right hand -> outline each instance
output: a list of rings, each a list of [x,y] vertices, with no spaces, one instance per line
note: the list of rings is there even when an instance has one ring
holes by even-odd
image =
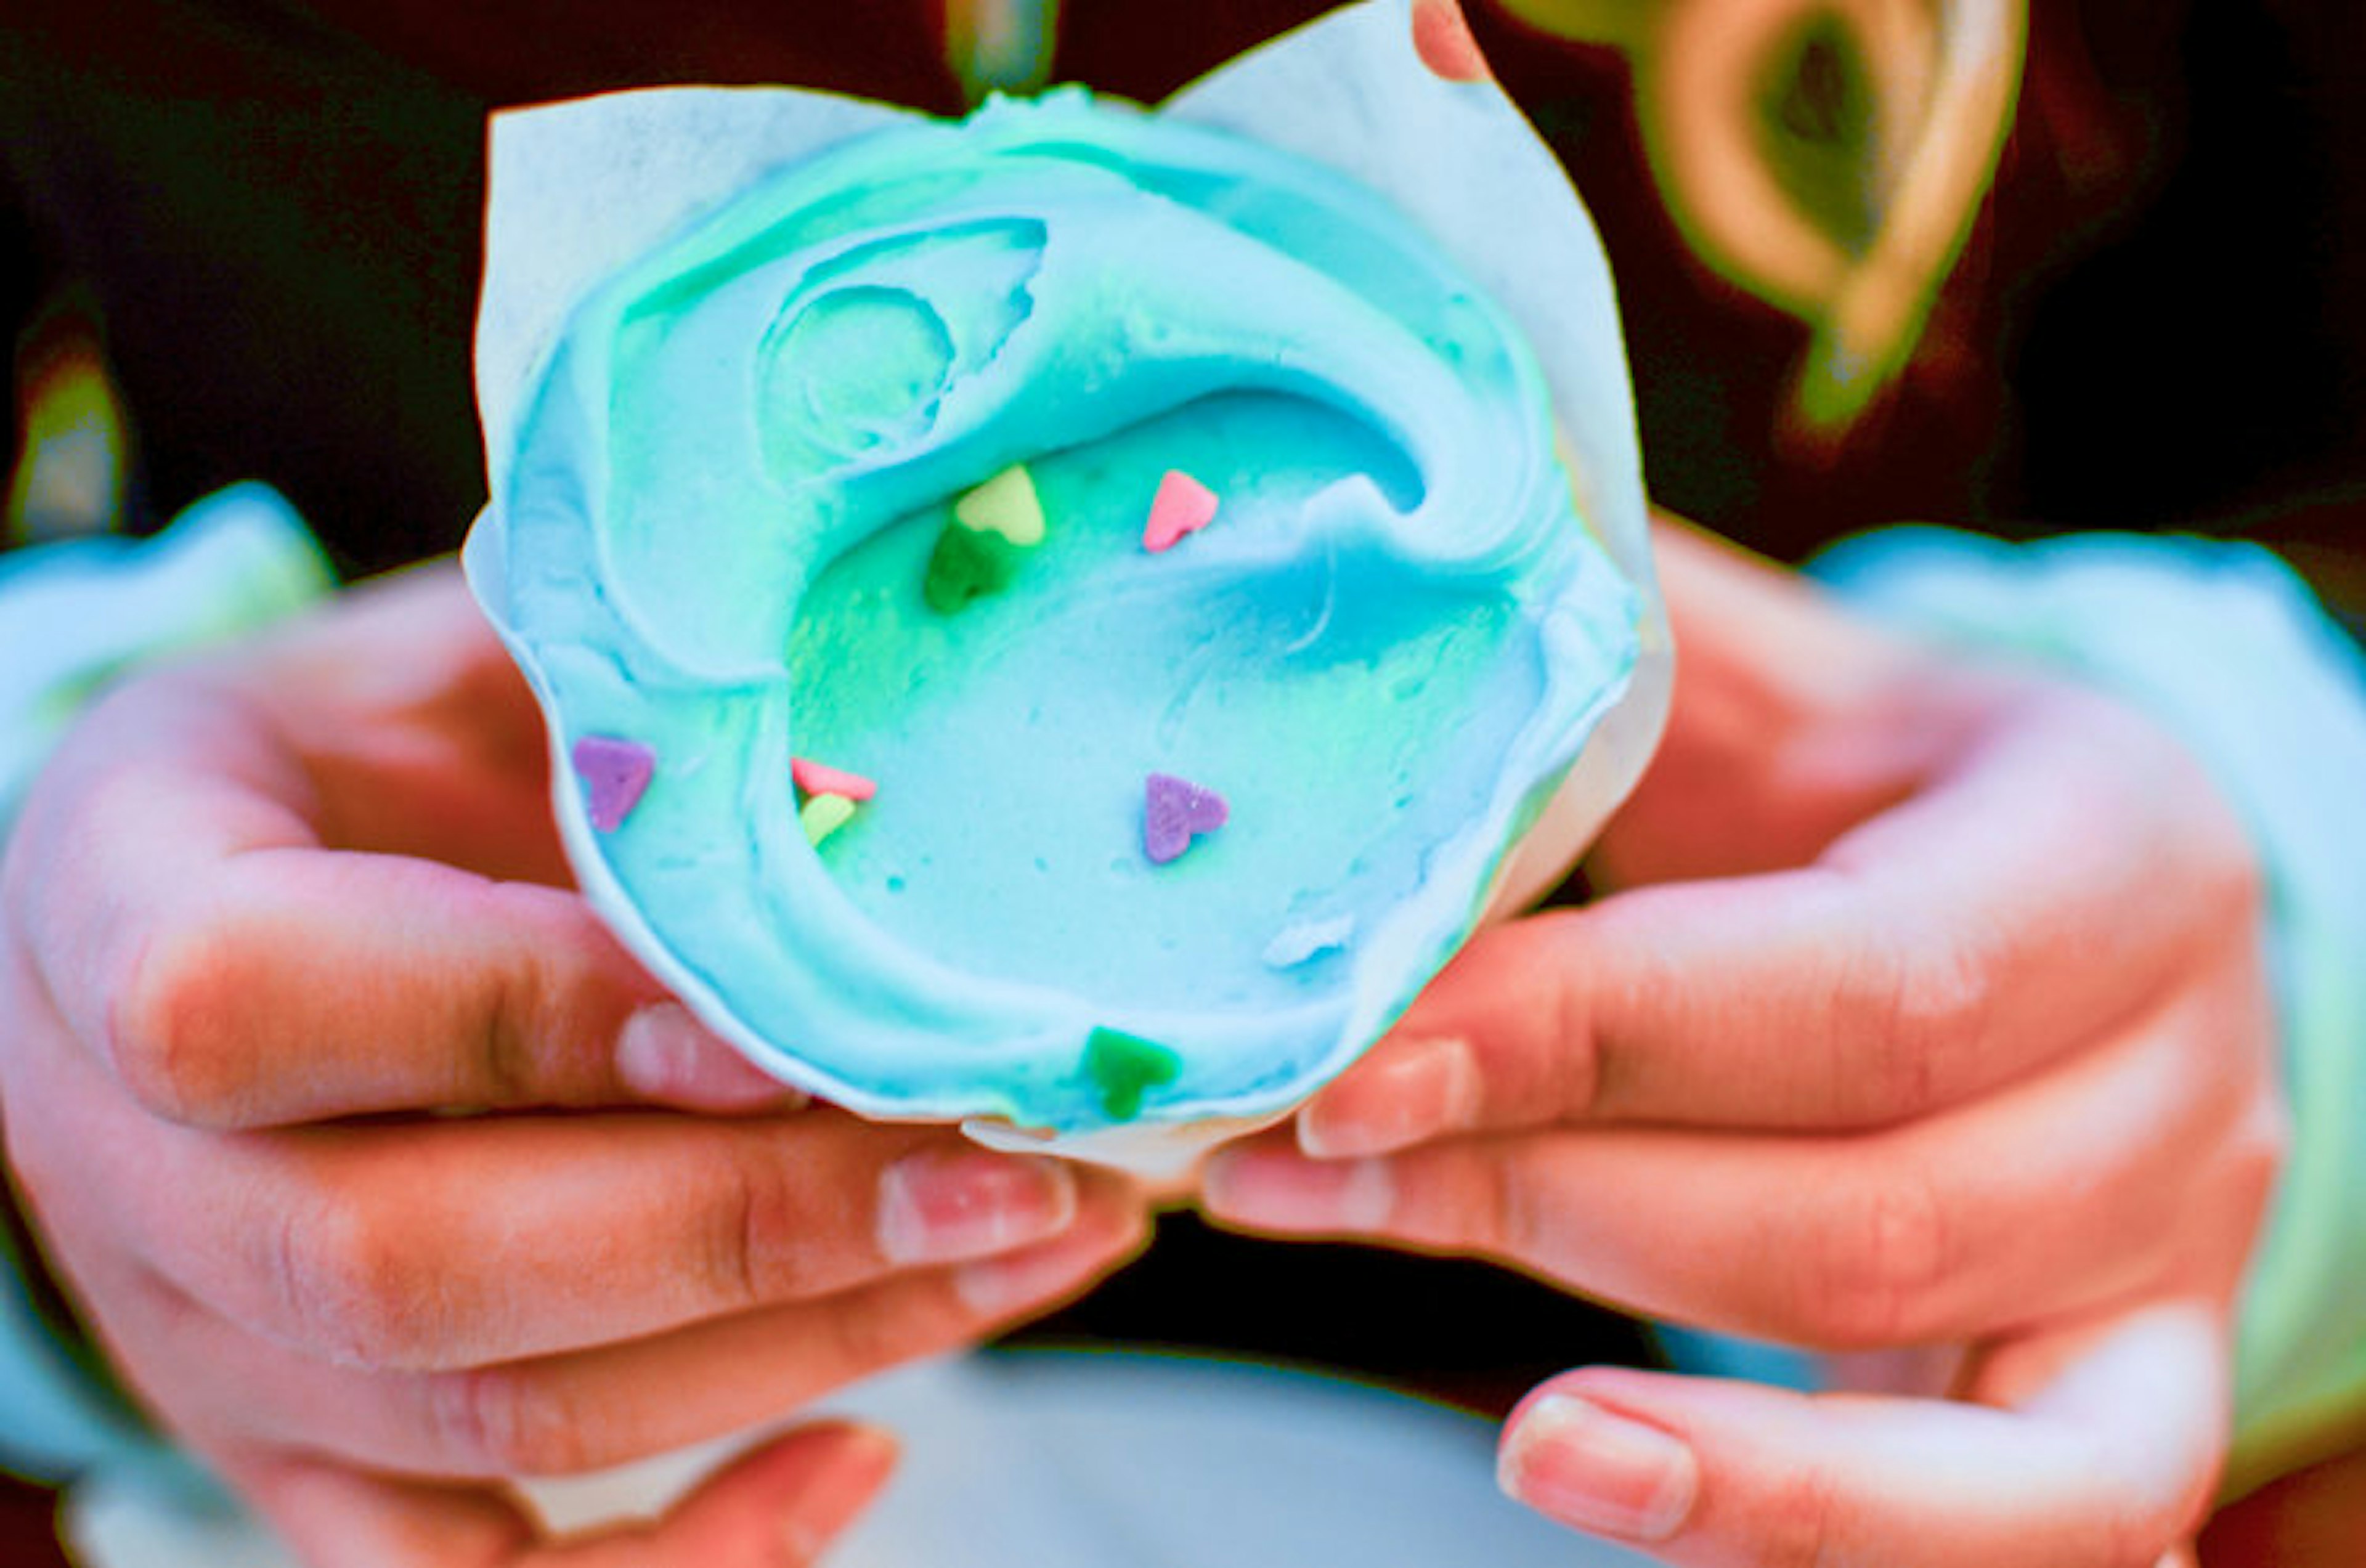
[[[1211,1210],[1238,1226],[1492,1258],[1644,1316],[1850,1353],[1830,1391],[1805,1396],[1734,1382],[1594,1367],[1555,1377],[1512,1415],[1500,1462],[1514,1495],[1573,1527],[1617,1537],[1677,1564],[1878,1562],[1888,1568],[2167,1562],[2206,1508],[2227,1444],[2232,1317],[2284,1143],[2284,1106],[2261,941],[2258,852],[2201,761],[2140,709],[2061,675],[1901,637],[1808,582],[1687,530],[1663,526],[1654,543],[1681,659],[1666,739],[1591,863],[1604,897],[1487,929],[1452,961],[1386,1040],[1309,1100],[1295,1125],[1220,1153],[1204,1172]]]
[[[873,1125],[783,1090],[701,1029],[618,947],[572,890],[548,815],[541,720],[447,563],[360,591],[270,638],[121,687],[87,716],[35,786],[9,848],[0,914],[0,1086],[10,1168],[51,1260],[136,1397],[321,1568],[407,1564],[803,1564],[862,1505],[890,1462],[883,1438],[839,1426],[794,1432],[726,1469],[662,1520],[562,1542],[546,1540],[500,1478],[597,1468],[763,1422],[869,1371],[976,1338],[1081,1289],[1141,1243],[1140,1195],[1110,1175],[975,1148],[950,1128]]]

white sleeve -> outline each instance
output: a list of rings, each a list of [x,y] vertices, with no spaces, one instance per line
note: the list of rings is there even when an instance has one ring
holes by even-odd
[[[276,492],[252,483],[224,491],[192,506],[154,539],[141,542],[109,536],[30,547],[0,556],[0,624],[6,653],[0,660],[0,848],[33,775],[85,702],[115,677],[142,662],[261,626],[329,593],[335,581],[324,557],[299,518]],[[0,1467],[39,1480],[57,1481],[153,1441],[130,1404],[63,1339],[27,1283],[28,1261],[0,1232]],[[34,1114],[28,1108],[9,1106],[1,1114]]]
[[[2186,742],[2248,822],[2269,889],[2262,933],[2279,1008],[2294,1145],[2247,1282],[2238,1327],[2236,1435],[2227,1488],[2236,1493],[2352,1444],[2366,1409],[2366,658],[2281,560],[2257,547],[2179,537],[2079,536],[2020,547],[1944,530],[1911,529],[1868,536],[1829,555],[1815,570],[1859,607],[1932,635],[2034,657],[2104,685],[2147,710]]]

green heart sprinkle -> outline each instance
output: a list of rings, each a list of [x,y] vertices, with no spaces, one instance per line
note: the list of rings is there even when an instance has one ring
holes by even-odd
[[[1146,1090],[1173,1081],[1180,1075],[1182,1061],[1178,1054],[1164,1045],[1111,1029],[1096,1027],[1087,1038],[1081,1063],[1082,1072],[1098,1087],[1102,1109],[1114,1122],[1131,1121],[1140,1113]]]
[[[922,595],[930,608],[944,615],[957,613],[976,598],[1006,589],[1016,575],[1022,551],[998,533],[980,531],[953,522],[940,534],[929,560]]]

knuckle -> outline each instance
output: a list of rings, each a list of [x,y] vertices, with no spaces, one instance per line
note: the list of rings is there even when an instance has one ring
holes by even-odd
[[[704,1243],[695,1258],[705,1289],[725,1305],[748,1308],[799,1293],[796,1239],[803,1229],[793,1182],[778,1165],[745,1149],[718,1158],[706,1188]]]
[[[513,1476],[569,1474],[592,1469],[609,1458],[596,1449],[589,1422],[581,1418],[557,1379],[527,1363],[498,1363],[436,1374],[430,1381],[434,1438],[454,1468],[482,1473]]]
[[[1838,1500],[1831,1476],[1818,1465],[1805,1465],[1793,1470],[1769,1488],[1763,1509],[1755,1519],[1763,1531],[1761,1561],[1764,1568],[1831,1568],[1836,1560]]]
[[[540,986],[532,971],[539,966],[529,964],[525,975],[514,970],[502,970],[492,987],[478,1043],[478,1084],[474,1092],[491,1105],[515,1105],[526,1100],[535,1078],[531,1031]]]
[[[1513,1107],[1518,1121],[1536,1122],[1596,1106],[1621,1087],[1614,1082],[1614,1062],[1606,1061],[1599,1001],[1593,985],[1578,969],[1554,963],[1543,970],[1546,998],[1539,1026],[1551,1047],[1541,1052],[1538,1093],[1518,1096],[1531,1106],[1524,1112]]]
[[[1516,1159],[1494,1158],[1475,1161],[1477,1224],[1482,1247],[1527,1262],[1545,1261],[1555,1249],[1556,1235],[1560,1227],[1550,1223],[1538,1205],[1526,1169]]]
[[[888,1300],[866,1303],[847,1303],[828,1313],[828,1338],[838,1368],[843,1376],[851,1377],[868,1370],[894,1362],[909,1338],[912,1322],[922,1314],[910,1305]]]
[[[1842,1017],[1838,1039],[1865,1038],[1876,1045],[1870,1055],[1851,1060],[1867,1070],[1843,1100],[1855,1100],[1865,1118],[1877,1123],[1899,1121],[1927,1112],[1984,1048],[1998,999],[1995,956],[1964,932],[1913,940],[1879,963],[1872,981],[1855,998],[1854,1017]]]
[[[575,1100],[612,1090],[609,1030],[600,1026],[603,1005],[593,953],[604,950],[608,940],[597,918],[580,898],[528,884],[488,884],[478,895],[489,904],[487,923],[517,931],[521,938],[494,969],[480,1023],[472,1091],[501,1106]]]
[[[832,1383],[848,1381],[950,1345],[975,1330],[976,1320],[950,1281],[933,1281],[929,1284],[864,1292],[828,1303],[823,1321],[831,1358],[827,1379]]]
[[[1942,1206],[1927,1175],[1913,1171],[1887,1174],[1827,1201],[1804,1269],[1797,1275],[1804,1292],[1795,1307],[1808,1340],[1836,1349],[1878,1348],[1932,1338],[1938,1330],[1938,1293],[1948,1274],[1946,1224]]]
[[[1358,1168],[1345,1196],[1356,1234],[1388,1236],[1397,1243],[1452,1255],[1499,1257],[1549,1269],[1563,1262],[1569,1250],[1564,1231],[1539,1205],[1551,1196],[1531,1190],[1528,1173],[1516,1156],[1461,1146],[1443,1146],[1391,1162],[1370,1161]]]
[[[237,1016],[241,982],[236,964],[220,942],[186,931],[144,940],[130,956],[107,1001],[102,1048],[114,1075],[141,1107],[160,1119],[192,1126],[219,1127],[229,1122],[229,1066],[235,1054],[219,1048],[227,1024]]]
[[[526,1103],[543,1096],[546,1076],[539,1062],[541,1032],[563,987],[546,954],[562,950],[556,942],[546,940],[521,944],[513,961],[494,966],[479,1038],[475,1092],[497,1106]],[[514,919],[533,913],[523,899],[512,896],[506,914]]]
[[[363,1368],[394,1368],[414,1363],[437,1342],[430,1318],[434,1292],[422,1289],[405,1250],[389,1243],[363,1204],[347,1194],[287,1206],[276,1229],[269,1264],[277,1298],[299,1339],[335,1361]]]

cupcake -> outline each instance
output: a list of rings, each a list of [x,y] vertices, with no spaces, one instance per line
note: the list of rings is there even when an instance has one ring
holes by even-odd
[[[1285,1111],[1372,1043],[1515,882],[1525,894],[1573,856],[1602,803],[1566,820],[1572,766],[1632,684],[1652,638],[1648,586],[1615,559],[1587,503],[1623,477],[1571,471],[1552,389],[1518,321],[1395,201],[1332,167],[1226,131],[1068,89],[946,122],[907,117],[756,177],[601,280],[552,333],[496,459],[493,500],[469,547],[471,580],[545,705],[556,756],[556,809],[583,887],[626,942],[716,1029],[783,1079],[882,1119],[950,1119],[1132,1164],[1167,1161]]]

